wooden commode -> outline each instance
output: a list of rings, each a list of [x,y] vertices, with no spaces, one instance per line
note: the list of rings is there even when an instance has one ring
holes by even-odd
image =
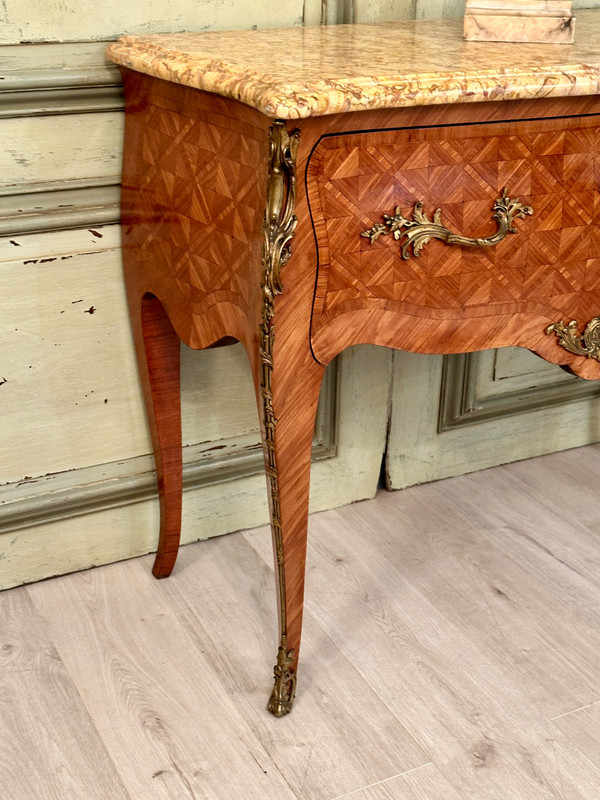
[[[250,359],[262,423],[278,590],[280,638],[270,710],[280,716],[291,710],[301,634],[312,431],[324,367],[344,348],[361,342],[425,353],[459,353],[518,344],[589,379],[600,379],[600,12],[581,11],[574,45],[464,43],[461,20],[121,38],[109,48],[109,57],[122,66],[127,105],[122,204],[125,275],[132,322],[154,445],[161,505],[161,532],[154,574],[162,578],[171,572],[177,555],[181,522],[181,444],[179,342],[200,349],[239,339]]]

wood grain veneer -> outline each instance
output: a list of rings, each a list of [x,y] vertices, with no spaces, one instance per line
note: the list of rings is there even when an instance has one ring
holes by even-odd
[[[159,550],[153,573],[164,578],[173,568],[179,540],[181,513],[181,424],[179,382],[179,338],[193,348],[207,348],[227,338],[244,342],[256,377],[259,381],[255,339],[260,316],[260,225],[262,220],[267,164],[266,140],[268,125],[259,114],[227,101],[124,70],[127,111],[122,193],[122,223],[125,278],[146,404],[154,444],[161,501],[161,529]],[[232,104],[240,114],[230,113]]]
[[[413,127],[326,136],[314,148],[307,170],[308,193],[319,252],[312,330],[313,351],[325,364],[342,348],[352,343],[359,330],[360,339],[419,352],[446,353],[513,345],[525,346],[560,364],[569,356],[544,334],[546,326],[561,318],[585,322],[598,313],[598,278],[600,263],[600,109],[595,114],[480,124],[468,122],[459,126]],[[509,195],[534,208],[533,216],[515,222],[516,233],[491,248],[452,247],[436,239],[427,244],[418,257],[402,258],[400,244],[390,235],[371,243],[360,234],[399,206],[404,216],[410,218],[415,204],[421,201],[430,217],[440,207],[443,223],[454,232],[482,238],[496,231],[491,208],[506,186]],[[600,365],[574,357],[571,368],[590,377],[600,377]]]
[[[260,358],[259,330],[262,312],[261,226],[265,210],[270,122],[255,111],[234,102],[123,70],[128,107],[123,180],[123,236],[125,275],[148,415],[153,435],[161,509],[160,545],[154,568],[155,577],[166,577],[173,569],[179,540],[181,513],[181,425],[179,407],[178,338],[193,348],[206,348],[227,339],[241,341],[249,355],[259,404],[262,409],[263,365]],[[300,644],[312,434],[324,368],[311,355],[308,338],[314,273],[307,260],[305,270],[285,272],[285,293],[276,299],[276,331],[272,355],[272,405],[277,424],[274,452],[278,483],[276,487],[285,563],[278,590],[280,619],[285,619],[288,647],[294,654],[290,667],[295,670]],[[307,217],[298,227],[294,248],[315,255],[312,230]],[[274,470],[266,447],[267,471]],[[269,482],[273,507],[273,485]]]

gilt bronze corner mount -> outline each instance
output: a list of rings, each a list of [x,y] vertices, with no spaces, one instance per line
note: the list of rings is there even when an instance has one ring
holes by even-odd
[[[297,220],[294,212],[296,192],[295,163],[299,140],[299,131],[289,134],[284,122],[275,122],[270,130],[270,157],[267,181],[266,206],[262,229],[262,265],[263,269],[262,288],[262,320],[260,328],[261,389],[264,435],[265,464],[270,498],[272,532],[277,560],[277,575],[279,591],[280,625],[280,644],[274,672],[274,687],[267,708],[276,716],[283,716],[291,710],[295,693],[296,677],[293,669],[294,651],[287,649],[287,619],[284,556],[281,515],[279,497],[279,480],[275,444],[275,430],[277,422],[273,406],[272,386],[275,302],[275,297],[283,292],[280,270],[288,261],[291,254],[290,243],[295,231]]]

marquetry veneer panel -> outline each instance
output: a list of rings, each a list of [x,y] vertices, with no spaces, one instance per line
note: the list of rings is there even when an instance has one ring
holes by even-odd
[[[336,318],[351,311],[381,309],[415,317],[458,320],[472,317],[529,313],[546,316],[549,321],[576,319],[581,323],[599,314],[598,297],[600,278],[600,115],[586,117],[370,132],[324,137],[316,148],[307,168],[308,191],[319,254],[312,332],[317,337]],[[399,206],[403,215],[412,219],[413,205],[421,200],[430,219],[438,206],[442,211],[442,223],[458,234],[484,237],[496,232],[491,209],[504,188],[534,208],[534,215],[515,222],[518,232],[492,248],[467,248],[432,240],[418,257],[402,258],[399,243],[389,234],[372,243],[359,235]],[[428,350],[443,352],[443,338],[449,329],[447,324],[428,342]]]
[[[206,346],[207,342],[194,342],[195,330],[189,331],[190,323],[178,325],[178,316],[184,312],[200,316],[222,304],[239,309],[244,316],[255,314],[260,302],[260,232],[263,215],[268,152],[268,121],[249,109],[231,111],[232,102],[170,83],[126,72],[126,90],[144,97],[135,103],[127,118],[127,134],[135,145],[128,150],[136,155],[125,163],[123,189],[123,215],[125,243],[142,263],[146,281],[144,289],[158,293],[187,344]]]

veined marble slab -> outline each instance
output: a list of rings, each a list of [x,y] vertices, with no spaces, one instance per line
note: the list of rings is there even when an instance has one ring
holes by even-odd
[[[473,41],[528,42],[561,43],[572,43],[574,38],[575,20],[572,13],[572,0],[467,0],[464,21],[464,38]]]
[[[240,100],[272,118],[293,119],[351,111],[451,103],[600,94],[600,10],[579,11],[578,37],[573,45],[484,43],[463,41],[463,19],[389,23],[377,25],[347,25],[246,31],[191,33],[123,37],[108,48],[108,57],[116,63],[153,76]]]

